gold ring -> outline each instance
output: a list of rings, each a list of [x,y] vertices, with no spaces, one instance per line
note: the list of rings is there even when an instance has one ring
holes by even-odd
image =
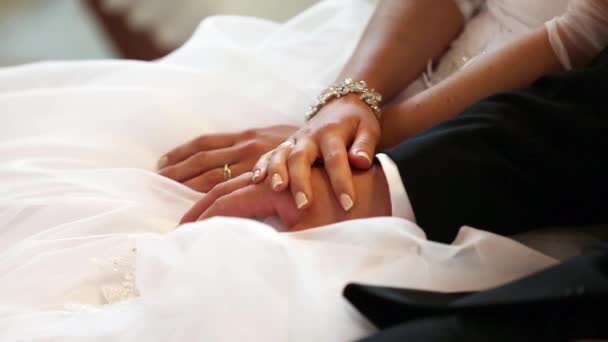
[[[289,138],[289,139],[280,144],[278,147],[283,148],[288,148],[293,149],[295,146],[296,142],[295,138]]]
[[[223,174],[225,182],[226,181],[230,180],[232,178],[232,174],[231,170],[229,166],[229,164],[225,164],[223,170]]]

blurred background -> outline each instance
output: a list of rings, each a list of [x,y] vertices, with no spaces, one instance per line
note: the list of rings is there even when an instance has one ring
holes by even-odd
[[[123,58],[151,60],[164,56],[187,40],[201,20],[210,15],[223,14],[246,15],[266,18],[277,21],[284,21],[316,2],[318,0],[0,0],[0,66],[7,66],[45,60],[96,59],[103,58]]]

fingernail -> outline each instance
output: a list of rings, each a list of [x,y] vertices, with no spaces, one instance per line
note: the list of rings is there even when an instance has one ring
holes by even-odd
[[[363,157],[369,161],[367,162],[371,162],[371,160],[370,156],[367,152],[363,151],[359,151],[355,153],[357,154],[355,155]]]
[[[272,186],[273,190],[277,190],[279,186],[283,184],[283,180],[281,176],[278,174],[274,174],[272,178]]]
[[[353,206],[354,204],[350,196],[344,193],[340,195],[340,202],[342,206],[345,211],[349,211]]]
[[[259,176],[260,176],[261,172],[261,170],[260,169],[256,169],[253,174],[252,180],[254,183]]]
[[[163,168],[167,165],[169,161],[167,156],[164,156],[158,161],[157,165],[157,169],[159,170]]]
[[[300,209],[304,207],[308,202],[307,196],[302,192],[297,192],[295,196],[296,204],[298,209]]]

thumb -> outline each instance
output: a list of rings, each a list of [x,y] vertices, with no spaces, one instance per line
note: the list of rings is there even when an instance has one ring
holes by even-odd
[[[357,134],[349,150],[349,161],[351,165],[359,169],[366,170],[372,166],[372,162],[376,147],[379,141],[379,134],[376,134],[371,128],[365,127],[360,127],[357,132]]]

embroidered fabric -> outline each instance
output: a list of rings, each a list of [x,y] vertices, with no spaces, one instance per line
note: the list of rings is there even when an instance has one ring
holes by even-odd
[[[117,280],[113,282],[107,283],[101,286],[100,291],[107,304],[114,304],[138,296],[138,292],[135,283],[135,258],[136,248],[133,248],[130,252],[115,258],[102,260],[95,258],[91,261],[100,268],[106,271],[111,271]]]
[[[99,285],[94,287],[102,299],[101,306],[114,304],[128,300],[139,296],[135,281],[135,258],[137,249],[134,247],[120,255],[108,258],[109,257],[100,258],[94,257],[90,259],[91,267],[96,268],[97,273],[102,275],[103,280],[99,282]],[[100,311],[100,306],[74,301],[70,301],[63,305],[64,309],[68,311],[90,313]]]

